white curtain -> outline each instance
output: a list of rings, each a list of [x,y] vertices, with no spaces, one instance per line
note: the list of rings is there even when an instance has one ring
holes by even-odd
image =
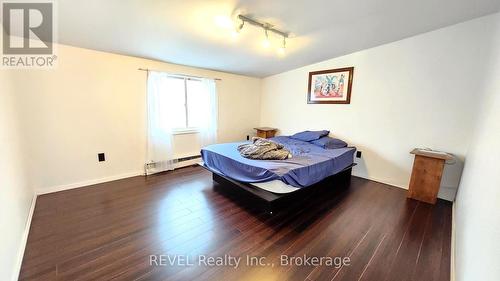
[[[173,152],[173,148],[172,121],[175,116],[171,116],[173,111],[171,107],[173,103],[168,100],[173,96],[168,94],[169,84],[173,82],[165,73],[149,71],[147,85],[147,119],[148,123],[147,142],[147,153],[146,174],[151,174],[174,169]]]
[[[204,114],[205,118],[202,120],[204,121],[199,129],[199,138],[201,147],[216,143],[217,139],[218,107],[218,100],[215,80],[211,79],[202,79],[202,82],[206,90],[207,98],[207,103]]]

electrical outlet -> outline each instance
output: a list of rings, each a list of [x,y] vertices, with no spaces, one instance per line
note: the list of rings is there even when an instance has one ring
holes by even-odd
[[[98,161],[100,162],[104,162],[105,160],[105,154],[103,153],[98,153]]]
[[[357,151],[356,154],[356,158],[361,158],[362,156],[362,152],[361,151]]]

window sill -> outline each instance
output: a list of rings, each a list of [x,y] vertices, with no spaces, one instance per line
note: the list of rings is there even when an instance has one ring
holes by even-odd
[[[194,128],[192,129],[177,129],[172,132],[174,136],[175,135],[190,134],[195,134],[199,133],[199,129]]]

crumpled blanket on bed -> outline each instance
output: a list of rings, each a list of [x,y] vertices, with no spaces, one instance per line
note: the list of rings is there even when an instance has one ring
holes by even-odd
[[[260,160],[282,160],[287,159],[292,157],[290,151],[284,148],[282,144],[274,142],[263,138],[255,137],[252,139],[252,143],[247,143],[239,145],[237,149],[239,150],[240,155],[246,158]]]

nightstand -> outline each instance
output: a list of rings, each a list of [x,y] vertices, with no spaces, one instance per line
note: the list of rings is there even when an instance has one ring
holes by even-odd
[[[415,157],[407,197],[428,203],[435,204],[440,186],[445,161],[453,159],[452,155],[442,152],[432,151],[420,149],[413,149],[410,153],[415,155]]]
[[[257,136],[263,138],[270,138],[274,137],[277,130],[276,128],[264,127],[256,127],[255,130],[257,130]]]

